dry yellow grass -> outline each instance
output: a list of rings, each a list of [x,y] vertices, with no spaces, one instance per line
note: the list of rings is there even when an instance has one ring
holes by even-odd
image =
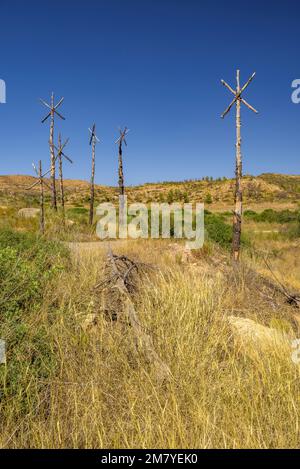
[[[100,249],[74,253],[72,273],[62,274],[60,284],[52,285],[50,291],[45,295],[43,309],[39,314],[40,319],[48,322],[52,346],[58,358],[59,366],[54,376],[44,383],[32,383],[32,403],[30,412],[21,418],[11,418],[16,415],[13,408],[17,403],[12,402],[2,417],[0,439],[0,447],[74,448],[294,448],[299,446],[300,437],[299,428],[300,395],[299,390],[299,367],[292,362],[289,351],[278,348],[254,361],[248,353],[241,354],[232,337],[226,321],[226,315],[242,315],[269,324],[273,321],[289,321],[286,309],[275,310],[270,306],[267,312],[259,308],[264,305],[251,286],[247,286],[247,269],[235,273],[228,268],[229,276],[216,267],[206,266],[201,254],[191,264],[185,264],[171,254],[165,242],[146,241],[115,245],[114,249],[137,259],[154,264],[158,267],[143,275],[134,299],[141,323],[151,335],[157,352],[171,369],[174,379],[164,383],[159,382],[142,352],[136,350],[131,329],[125,322],[108,322],[103,315],[103,294],[94,292],[92,288],[103,276],[104,251]],[[92,313],[97,315],[97,324],[84,331],[81,326],[86,317]],[[297,334],[290,322],[290,338]]]

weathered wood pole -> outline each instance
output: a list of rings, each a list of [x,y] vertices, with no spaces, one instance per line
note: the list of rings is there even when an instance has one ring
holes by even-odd
[[[54,103],[54,95],[52,92],[51,99],[51,107],[50,128],[50,136],[49,141],[50,149],[51,171],[51,206],[53,209],[57,211],[57,199],[56,190],[55,169],[56,163],[54,147],[54,114],[55,110]]]
[[[90,191],[90,203],[89,220],[89,224],[91,225],[93,224],[94,210],[94,205],[95,189],[94,185],[95,173],[95,153],[96,141],[95,137],[93,137],[92,142],[92,167],[91,172]]]
[[[126,201],[123,167],[122,148],[123,142],[127,146],[126,136],[130,130],[125,127],[123,132],[120,127],[119,129],[120,135],[118,139],[117,139],[115,143],[118,144],[118,172],[119,194],[119,236],[121,237],[126,236],[127,231],[126,222],[127,213],[125,213],[125,199]]]
[[[124,181],[123,164],[122,153],[122,146],[123,140],[124,139],[120,138],[119,145],[118,165],[118,173],[119,191],[119,195],[124,196],[125,192]]]
[[[242,96],[243,92],[254,78],[255,74],[254,72],[242,88],[240,85],[240,71],[237,69],[236,79],[237,83],[236,90],[235,90],[223,80],[221,80],[222,84],[234,95],[234,98],[221,116],[223,119],[235,103],[236,105],[236,157],[235,180],[235,192],[234,199],[235,205],[233,217],[233,228],[232,249],[233,261],[238,262],[240,258],[241,237],[242,225],[242,165],[241,142],[241,103],[245,104],[249,109],[256,113],[259,112],[251,106]]]
[[[48,109],[48,113],[45,118],[43,118],[41,122],[43,123],[47,121],[50,116],[50,132],[49,141],[50,153],[50,157],[51,167],[50,165],[51,173],[51,207],[55,210],[57,210],[56,182],[55,177],[55,171],[56,161],[54,147],[54,120],[55,114],[64,121],[65,119],[57,110],[64,100],[63,97],[55,106],[54,101],[54,93],[52,92],[50,104],[41,99],[40,100],[43,105]]]
[[[42,163],[40,159],[39,164],[39,173],[40,193],[40,231],[43,235],[45,231],[45,222],[44,203],[44,191],[43,180],[42,167]]]
[[[239,96],[236,101],[236,165],[235,174],[236,178],[235,185],[235,206],[233,218],[233,237],[232,244],[233,258],[235,262],[239,261],[240,254],[241,238],[242,216],[242,187],[241,183],[242,177],[242,165],[241,142],[241,99]],[[237,86],[236,91],[238,97],[240,94],[240,72],[241,71],[237,70],[236,81],[237,79]]]
[[[58,146],[59,152],[58,150],[59,167],[59,171],[60,189],[61,205],[62,211],[63,223],[65,223],[65,209],[64,190],[63,177],[62,158],[62,145],[61,134],[59,134],[58,141]]]

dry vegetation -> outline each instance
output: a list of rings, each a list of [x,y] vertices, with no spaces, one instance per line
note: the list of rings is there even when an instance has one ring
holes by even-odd
[[[127,188],[126,192],[129,201],[149,203],[154,202],[169,202],[176,201],[197,202],[202,201],[209,205],[215,210],[223,210],[232,209],[234,183],[233,179],[220,178],[215,181],[208,177],[201,180],[192,180],[180,182],[167,182],[146,184]],[[300,176],[294,176],[271,174],[263,174],[257,177],[245,175],[243,179],[244,203],[245,208],[257,210],[268,208],[297,208],[300,198]],[[25,191],[36,179],[30,176],[0,176],[0,204],[5,205],[12,203],[23,206],[27,203],[38,206],[39,188],[37,187],[31,191]],[[88,207],[90,195],[90,187],[88,182],[77,180],[64,180],[66,204],[70,206],[80,206]],[[113,187],[95,185],[95,203],[118,200],[118,189]],[[46,191],[46,199],[50,200],[50,193]]]
[[[246,353],[234,339],[226,318],[231,315],[254,319],[262,324],[273,327],[291,339],[299,333],[292,315],[294,311],[279,294],[270,299],[253,271],[244,265],[238,271],[232,268],[229,258],[223,250],[212,244],[198,252],[186,263],[182,257],[180,248],[161,241],[131,242],[113,245],[114,250],[151,266],[136,277],[132,296],[141,324],[151,336],[157,353],[171,369],[172,379],[159,381],[142,349],[136,345],[132,329],[122,314],[122,306],[117,302],[114,306],[121,319],[113,321],[105,314],[107,299],[104,288],[93,289],[104,279],[105,249],[99,245],[82,250],[79,245],[72,245],[71,263],[48,280],[48,285],[39,307],[26,312],[26,335],[32,344],[21,351],[16,348],[9,348],[8,363],[22,359],[21,380],[11,384],[13,370],[1,371],[1,406],[0,443],[1,447],[62,448],[66,447],[93,448],[97,447],[124,448],[196,448],[254,448],[297,447],[299,443],[299,368],[291,361],[291,349],[278,346],[258,355],[255,344],[248,344]],[[43,324],[45,329],[42,343],[47,343],[47,358],[36,340],[36,330]],[[33,361],[37,368],[35,375],[30,366]]]
[[[0,448],[260,448],[299,447],[300,367],[291,360],[291,341],[299,336],[299,308],[288,303],[280,291],[272,286],[282,284],[291,292],[300,292],[300,237],[298,211],[300,177],[264,175],[256,178],[245,177],[246,208],[257,211],[245,213],[242,263],[239,267],[233,267],[230,257],[232,181],[192,181],[181,183],[150,184],[128,190],[129,199],[167,201],[181,193],[184,201],[201,200],[210,192],[212,198],[206,217],[207,238],[203,248],[188,257],[179,242],[165,240],[112,242],[112,250],[144,265],[140,272],[130,275],[130,297],[138,314],[139,326],[151,337],[156,353],[171,371],[171,377],[160,378],[126,314],[125,304],[115,291],[108,289],[106,268],[107,244],[96,241],[95,228],[88,225],[88,183],[66,181],[66,227],[62,225],[60,212],[54,215],[46,205],[46,236],[37,236],[39,219],[18,217],[18,208],[38,205],[37,194],[23,191],[33,182],[29,177],[1,177],[0,238],[0,337],[7,341],[7,365],[0,365]],[[116,189],[95,187],[96,202],[117,196]],[[232,326],[235,317],[252,321],[241,324],[249,330],[245,336],[236,334]],[[261,334],[277,334],[280,340],[262,345],[252,338]],[[260,187],[260,191],[249,191],[249,184]],[[258,324],[262,326],[253,336],[250,332]],[[277,212],[263,211],[276,206]]]

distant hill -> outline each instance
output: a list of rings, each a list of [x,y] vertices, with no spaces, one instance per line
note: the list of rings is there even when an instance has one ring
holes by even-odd
[[[204,202],[213,208],[224,209],[231,207],[233,202],[234,184],[234,179],[220,178],[216,180],[206,178],[202,180],[191,180],[175,182],[148,183],[137,186],[131,186],[126,189],[129,202],[173,202],[177,201],[192,202]],[[246,206],[253,204],[258,205],[262,204],[272,206],[276,205],[285,206],[297,205],[300,201],[300,175],[289,175],[267,173],[257,176],[243,176],[244,201]],[[36,181],[35,177],[23,175],[0,176],[0,205],[37,205],[39,198],[39,186],[29,190],[25,190]],[[89,201],[89,182],[80,180],[65,180],[66,204],[74,206],[87,205]],[[96,185],[95,194],[97,203],[105,201],[118,202],[118,188],[108,186]],[[47,189],[46,194],[46,200],[50,201],[50,195]]]

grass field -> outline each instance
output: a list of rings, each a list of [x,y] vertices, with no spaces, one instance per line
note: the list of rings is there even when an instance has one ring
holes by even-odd
[[[0,448],[294,448],[299,446],[300,367],[292,361],[291,341],[299,336],[299,310],[288,304],[284,296],[264,286],[261,275],[275,283],[281,283],[291,291],[300,291],[300,243],[297,208],[283,206],[273,213],[264,206],[244,217],[244,238],[241,267],[232,266],[230,255],[231,217],[229,210],[215,211],[212,203],[206,215],[207,237],[203,248],[186,257],[183,242],[176,240],[136,240],[110,243],[114,252],[124,255],[145,266],[132,278],[133,288],[130,297],[137,312],[140,325],[151,338],[155,351],[171,371],[171,376],[163,380],[157,376],[156,370],[128,320],[122,297],[113,296],[106,283],[107,243],[97,242],[94,229],[88,228],[86,207],[68,206],[67,217],[74,223],[64,228],[59,215],[53,217],[47,208],[46,236],[38,236],[38,219],[25,219],[18,216],[18,206],[1,206],[0,229],[0,270],[1,282],[0,305],[0,337],[7,341],[7,365],[0,365]],[[240,341],[231,326],[231,317],[250,320],[279,336],[280,341],[261,348],[255,340]],[[108,310],[120,318],[117,322]]]

